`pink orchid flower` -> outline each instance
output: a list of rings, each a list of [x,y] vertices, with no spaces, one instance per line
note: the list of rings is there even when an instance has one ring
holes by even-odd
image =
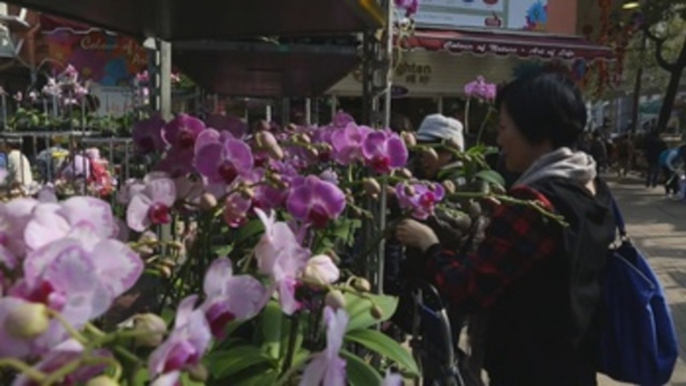
[[[183,299],[178,308],[174,328],[167,340],[152,353],[148,361],[150,375],[153,380],[152,386],[169,386],[176,385],[180,377],[181,372],[199,364],[210,344],[212,337],[211,329],[205,317],[203,309],[194,309],[198,297],[194,295]]]
[[[376,172],[380,174],[388,174],[394,169],[401,168],[407,163],[409,154],[405,144],[398,134],[386,130],[372,132],[366,137],[362,145],[362,154],[367,164]]]
[[[327,328],[327,345],[325,351],[316,354],[314,359],[308,364],[304,371],[302,378],[300,382],[300,386],[314,386],[322,384],[329,386],[346,386],[346,362],[338,355],[341,349],[349,318],[345,310],[339,309],[335,311],[329,307],[324,308],[324,317]]]
[[[176,200],[176,186],[173,180],[169,178],[160,176],[156,176],[147,180],[143,189],[135,193],[132,198],[127,209],[127,224],[133,231],[142,232],[151,225],[167,224],[171,222],[170,210]]]
[[[433,214],[436,204],[443,200],[445,193],[444,188],[439,184],[429,184],[415,183],[413,184],[404,182],[396,185],[396,194],[400,207],[404,210],[410,210],[416,219],[424,220]]]
[[[276,222],[273,211],[269,217],[259,209],[254,209],[265,226],[265,232],[254,250],[260,272],[271,277],[278,292],[281,306],[284,312],[290,316],[302,306],[295,298],[295,293],[298,283],[298,278],[305,268],[310,255],[310,251],[302,247],[298,242],[291,228],[284,222]]]
[[[312,174],[299,183],[295,182],[286,204],[289,212],[297,219],[318,228],[324,228],[329,222],[338,218],[345,208],[346,202],[345,194],[333,183],[322,180]]]
[[[41,203],[36,205],[26,226],[23,237],[29,251],[34,251],[54,241],[64,238],[76,227],[85,228],[89,230],[100,239],[115,237],[117,230],[110,205],[106,202],[97,198],[77,196],[60,203]]]
[[[85,347],[72,338],[54,347],[34,368],[48,374],[61,368],[70,362],[79,358]],[[69,385],[81,384],[96,376],[104,373],[107,365],[102,364],[100,365],[87,365],[81,366],[76,370],[65,377],[62,384]],[[19,375],[12,384],[12,386],[31,386],[35,385],[34,381],[25,375]],[[90,354],[94,357],[111,357],[111,353],[106,350],[95,350]]]
[[[207,298],[200,308],[204,311],[214,337],[221,338],[227,323],[234,320],[247,320],[258,314],[268,300],[266,288],[256,279],[248,275],[233,276],[232,262],[226,256],[215,260],[207,271],[204,282],[204,291]]]
[[[342,165],[347,165],[356,160],[363,160],[361,148],[366,136],[374,131],[370,128],[365,126],[358,126],[351,122],[346,128],[336,130],[332,135],[331,139],[334,152],[334,159]]]

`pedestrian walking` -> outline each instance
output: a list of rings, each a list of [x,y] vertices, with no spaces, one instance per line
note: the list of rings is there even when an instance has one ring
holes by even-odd
[[[644,152],[647,165],[646,188],[655,188],[658,184],[661,171],[660,166],[660,155],[668,148],[664,140],[660,138],[658,131],[652,131],[647,138],[644,144]]]

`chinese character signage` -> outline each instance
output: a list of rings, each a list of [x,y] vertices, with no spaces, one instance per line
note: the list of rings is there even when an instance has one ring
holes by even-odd
[[[414,18],[418,27],[477,27],[500,28],[523,30],[545,31],[547,22],[547,8],[548,0],[421,0],[419,11]]]

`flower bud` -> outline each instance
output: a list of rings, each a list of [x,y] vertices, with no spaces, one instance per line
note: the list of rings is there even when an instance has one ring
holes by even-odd
[[[283,159],[284,155],[283,150],[274,136],[271,132],[265,131],[261,131],[256,134],[255,138],[259,148],[261,150],[267,151],[272,158],[279,160]]]
[[[255,192],[253,188],[247,187],[245,187],[239,191],[243,199],[248,200],[250,200],[254,198],[255,194]]]
[[[150,231],[145,231],[140,237],[138,241],[139,244],[152,245],[157,244],[159,240],[156,234]]]
[[[157,315],[149,313],[134,316],[134,329],[138,331],[147,332],[150,334],[137,337],[136,342],[140,345],[146,347],[154,348],[160,345],[164,338],[167,328],[166,324],[162,318]]]
[[[313,285],[322,287],[337,281],[340,276],[340,272],[338,268],[330,257],[325,255],[318,255],[311,258],[308,262],[303,274],[304,281]]]
[[[300,133],[300,141],[304,143],[310,144],[311,142],[311,138],[306,134],[302,133],[301,135]]]
[[[191,381],[202,383],[206,382],[209,376],[208,370],[205,366],[199,363],[191,367],[188,370],[189,377]]]
[[[502,185],[498,184],[494,184],[492,187],[493,194],[502,195],[506,194],[506,190]]]
[[[358,291],[363,292],[370,292],[371,290],[371,286],[368,280],[367,279],[358,277],[353,280],[351,284],[352,284],[352,287]]]
[[[457,189],[453,181],[449,180],[446,180],[442,182],[443,187],[448,194],[453,194],[455,193]]]
[[[50,320],[47,307],[42,304],[25,302],[10,310],[5,320],[4,326],[9,335],[15,338],[22,339],[32,339],[44,333],[49,328]]]
[[[325,300],[325,304],[335,310],[345,308],[346,304],[346,300],[342,292],[338,290],[332,290],[326,295]]]
[[[428,161],[433,163],[438,161],[439,157],[435,149],[431,148],[428,148],[423,151],[423,157],[425,157]]]
[[[383,315],[383,311],[378,305],[374,304],[371,308],[370,311],[371,315],[376,319],[378,320],[383,318],[384,314]]]
[[[310,147],[306,148],[307,153],[311,156],[311,157],[316,158],[319,156],[319,152],[316,148],[312,147]]]
[[[460,151],[463,151],[462,146],[457,139],[458,138],[452,137],[445,141],[445,145],[450,148]]]
[[[404,188],[405,195],[409,196],[413,196],[417,193],[416,192],[415,188],[411,185],[406,185]]]
[[[163,278],[168,279],[172,277],[172,269],[167,266],[163,265],[162,265],[158,267],[159,271],[160,274]]]
[[[326,143],[321,143],[323,144],[319,144],[319,149],[320,147],[321,152],[326,153],[330,153],[333,151],[333,147],[330,144]]]
[[[101,376],[96,377],[89,380],[86,384],[86,386],[117,386],[121,385],[118,382],[111,378],[105,375],[101,375]]]
[[[401,133],[401,137],[407,147],[413,147],[417,145],[417,141],[415,136],[413,133],[405,131]]]
[[[399,168],[401,169],[396,169],[396,175],[400,177],[402,177],[408,179],[412,178],[413,176],[412,172],[409,169],[405,168]]]
[[[365,178],[363,181],[363,187],[367,195],[371,196],[372,197],[376,196],[381,193],[381,187],[377,180],[375,179],[369,178]]]
[[[213,194],[209,193],[204,193],[200,198],[200,208],[203,210],[208,211],[214,209],[218,204],[217,199]]]

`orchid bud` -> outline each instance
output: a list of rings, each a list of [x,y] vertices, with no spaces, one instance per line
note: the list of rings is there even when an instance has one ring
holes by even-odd
[[[492,187],[493,194],[502,195],[506,194],[506,190],[502,185],[498,184],[494,184]]]
[[[208,211],[214,209],[218,204],[217,199],[213,194],[209,193],[204,193],[200,198],[200,208],[203,210]]]
[[[416,192],[415,188],[411,185],[407,185],[404,187],[404,191],[405,195],[409,196],[413,196],[417,193]]]
[[[167,245],[172,249],[177,250],[182,250],[186,247],[182,243],[176,240],[172,240],[174,241],[170,241]]]
[[[133,318],[135,331],[147,332],[150,334],[137,337],[136,342],[140,345],[146,347],[154,348],[160,345],[164,338],[167,328],[165,321],[157,315],[150,313],[135,315]]]
[[[324,153],[329,153],[333,151],[333,147],[330,144],[326,143],[321,143],[323,144],[319,144],[319,146],[320,150]]]
[[[141,236],[138,241],[139,244],[152,245],[156,244],[159,242],[158,238],[156,234],[150,231],[145,231]]]
[[[164,278],[167,279],[171,278],[172,274],[172,269],[167,266],[163,265],[158,267],[160,275]]]
[[[32,339],[46,332],[50,325],[50,319],[47,307],[42,304],[25,302],[10,310],[5,320],[4,326],[9,335],[15,338],[22,339]]]
[[[106,375],[102,375],[97,377],[96,377],[89,380],[86,384],[86,386],[119,386],[120,384],[115,380]]]
[[[332,290],[326,295],[325,300],[325,304],[335,310],[345,308],[346,304],[346,300],[342,292],[338,290]]]
[[[413,147],[417,145],[417,141],[415,136],[413,133],[405,131],[401,133],[401,137],[407,147]]]
[[[245,187],[239,191],[243,199],[250,200],[254,198],[255,194],[255,192],[253,188],[247,187]]]
[[[311,143],[311,139],[307,134],[301,133],[299,137],[300,141],[304,143],[309,144]]]
[[[336,282],[340,276],[340,272],[329,256],[323,255],[318,255],[311,258],[308,262],[303,274],[303,279],[309,284],[317,286],[324,286]]]
[[[255,131],[268,131],[270,130],[270,126],[268,122],[265,120],[261,120],[257,122],[254,127],[255,129]]]
[[[423,152],[423,156],[430,162],[437,162],[439,158],[439,157],[435,149],[431,148],[426,148]]]
[[[456,186],[453,181],[449,180],[446,180],[442,182],[442,185],[445,190],[448,194],[453,194],[455,193],[457,189]]]
[[[376,319],[378,320],[383,318],[384,314],[383,315],[383,311],[378,305],[374,304],[370,310],[371,315]]]
[[[272,133],[267,131],[261,131],[256,134],[255,138],[259,148],[268,152],[271,157],[275,159],[279,160],[283,159],[284,155],[283,151],[278,142]]]
[[[360,292],[370,292],[371,290],[371,286],[368,280],[367,279],[358,277],[353,280],[351,284],[353,288]]]
[[[412,172],[408,169],[406,168],[399,168],[401,169],[397,169],[395,172],[397,176],[402,177],[408,179],[412,178],[413,176]]]
[[[319,152],[316,148],[309,146],[311,147],[306,148],[307,152],[311,157],[316,158],[319,156]]]
[[[189,377],[191,381],[202,383],[205,383],[209,377],[209,373],[206,367],[200,363],[191,367],[188,370]]]
[[[365,178],[363,181],[363,186],[365,191],[367,195],[372,197],[376,196],[381,193],[381,187],[377,180],[375,179],[369,178]]]
[[[459,151],[463,151],[462,146],[456,137],[452,137],[448,139],[443,143],[448,147]]]

